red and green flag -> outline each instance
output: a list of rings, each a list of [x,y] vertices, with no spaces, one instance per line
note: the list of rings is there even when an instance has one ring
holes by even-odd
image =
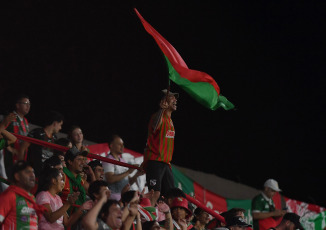
[[[169,79],[178,85],[198,102],[204,106],[212,110],[215,110],[220,107],[224,108],[226,110],[234,109],[234,105],[223,96],[220,93],[219,87],[216,82],[211,76],[206,73],[200,71],[189,69],[185,62],[173,46],[163,37],[146,21],[144,19],[136,9],[134,9],[137,15],[141,21],[145,29],[154,39],[160,48],[163,53],[168,66],[169,74]]]

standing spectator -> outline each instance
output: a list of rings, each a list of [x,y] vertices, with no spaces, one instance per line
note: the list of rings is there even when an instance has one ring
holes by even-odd
[[[270,230],[295,230],[297,229],[304,230],[304,229],[300,222],[300,216],[294,213],[286,213],[283,217],[283,218],[279,225],[274,228],[270,228]]]
[[[58,169],[54,168],[49,168],[43,172],[40,178],[39,187],[39,192],[36,197],[36,201],[39,205],[43,205],[47,210],[41,218],[39,224],[39,230],[54,229],[63,230],[70,227],[78,218],[71,218],[67,215],[67,211],[75,202],[78,198],[79,192],[77,192],[68,197],[68,201],[63,204],[61,198],[57,194],[62,191],[64,185],[63,176]],[[81,206],[82,211],[84,206]]]
[[[132,168],[128,169],[128,168],[122,166],[116,165],[110,163],[102,162],[103,166],[105,175],[105,180],[109,183],[109,187],[111,191],[111,199],[115,199],[119,201],[121,197],[121,192],[124,187],[129,183],[131,186],[135,182],[138,176],[142,175],[142,172],[137,172],[133,177],[129,178],[129,175],[136,169]],[[124,148],[124,143],[122,139],[117,135],[113,135],[109,142],[110,151],[107,156],[107,158],[126,163],[122,156],[121,156],[123,152]]]
[[[35,201],[35,197],[29,191],[34,187],[35,183],[35,176],[34,171],[30,164],[24,161],[18,161],[13,165],[12,174],[12,178],[13,184],[9,186],[7,190],[0,194],[0,223],[3,229],[38,229],[38,214],[43,211],[41,206],[37,205]]]
[[[63,124],[64,116],[59,113],[55,111],[50,111],[43,116],[44,121],[42,128],[38,128],[34,129],[30,132],[29,131],[28,137],[30,137],[51,143],[55,143],[57,139],[56,135],[61,129]],[[27,157],[27,161],[33,165],[35,172],[36,177],[38,178],[42,169],[43,162],[49,158],[53,155],[53,149],[48,148],[40,145],[32,144],[28,142],[23,142],[19,151],[19,159],[23,159],[24,152],[29,148],[30,153]]]
[[[31,105],[30,101],[29,96],[28,96],[24,94],[19,94],[16,98],[14,102],[15,106],[13,112],[14,116],[15,114],[15,119],[11,120],[11,122],[6,126],[6,130],[9,132],[25,136],[27,136],[27,135],[29,131],[29,125],[28,121],[25,116],[29,113]],[[4,162],[6,173],[6,175],[10,176],[13,165],[17,159],[18,151],[23,141],[19,140],[16,143],[4,150]],[[23,157],[21,158],[26,160],[26,152],[25,152]]]
[[[176,111],[177,107],[177,99],[180,94],[169,92],[166,90],[162,90],[164,96],[160,102],[160,110],[151,117],[148,127],[148,137],[146,147],[144,153],[144,161],[142,165],[146,172],[146,181],[149,190],[154,189],[154,194],[151,199],[151,202],[154,207],[160,195],[165,196],[166,191],[174,186],[174,181],[170,162],[171,162],[174,149],[174,143],[175,131],[171,116],[172,112]]]
[[[268,229],[277,225],[275,218],[283,216],[286,212],[287,211],[283,210],[275,209],[275,205],[272,199],[276,192],[280,192],[281,190],[278,185],[277,181],[273,179],[268,179],[264,184],[264,189],[262,193],[254,197],[252,201],[252,214],[253,218],[254,230],[264,230]]]
[[[65,182],[64,187],[60,195],[63,202],[66,202],[69,196],[75,192],[79,192],[80,193],[78,198],[76,202],[77,205],[81,205],[85,202],[86,198],[86,194],[88,187],[88,183],[87,181],[83,181],[80,175],[80,174],[83,170],[84,164],[83,158],[88,155],[86,151],[80,152],[76,149],[78,148],[73,147],[67,151],[65,155],[65,159],[67,166],[63,170],[65,174]],[[76,210],[68,209],[68,214],[70,214]]]

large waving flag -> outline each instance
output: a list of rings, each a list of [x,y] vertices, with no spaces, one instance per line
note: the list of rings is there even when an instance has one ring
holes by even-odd
[[[189,69],[188,67],[182,58],[172,45],[153,28],[140,14],[136,9],[134,9],[137,15],[138,16],[147,32],[153,37],[163,53],[169,70],[169,77],[172,81],[178,85],[190,95],[197,101],[201,104],[210,109],[215,110],[220,107],[224,108],[226,110],[234,109],[234,105],[225,98],[224,96],[220,95],[220,91],[219,87],[216,82],[211,76],[206,73],[200,71]]]

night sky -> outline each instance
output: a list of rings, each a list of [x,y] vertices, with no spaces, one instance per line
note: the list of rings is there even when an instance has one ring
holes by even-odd
[[[77,124],[83,129],[85,139],[99,143],[106,142],[111,134],[119,134],[124,140],[127,148],[140,152],[144,150],[147,134],[147,124],[151,114],[158,109],[160,90],[167,87],[167,68],[161,52],[152,38],[145,30],[133,10],[134,6],[152,26],[175,47],[190,68],[208,73],[217,81],[223,95],[236,105],[236,110],[228,111],[221,109],[212,111],[197,103],[172,82],[170,90],[179,92],[178,109],[172,116],[176,130],[173,164],[209,173],[260,189],[266,179],[273,178],[277,180],[285,196],[326,207],[325,198],[325,120],[325,55],[326,1],[320,1],[188,1],[132,1],[72,0],[46,1],[32,1],[12,1],[0,5],[0,81],[1,114],[10,111],[10,101],[17,92],[24,92],[30,96],[32,104],[31,112],[27,117],[31,123],[38,124],[43,112],[50,109],[60,111],[66,118],[62,131],[66,132],[71,125]]]

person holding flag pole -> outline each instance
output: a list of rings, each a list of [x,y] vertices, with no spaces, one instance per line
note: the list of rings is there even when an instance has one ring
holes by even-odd
[[[145,150],[144,151],[144,161],[141,167],[146,171],[146,180],[149,191],[153,190],[155,192],[151,198],[151,203],[153,207],[161,195],[165,195],[168,190],[174,187],[174,182],[173,175],[170,163],[172,159],[174,147],[174,141],[175,131],[171,116],[172,112],[176,111],[177,107],[177,99],[180,94],[171,92],[167,89],[162,90],[164,95],[160,102],[160,108],[158,112],[152,115],[148,127],[148,136]]]

